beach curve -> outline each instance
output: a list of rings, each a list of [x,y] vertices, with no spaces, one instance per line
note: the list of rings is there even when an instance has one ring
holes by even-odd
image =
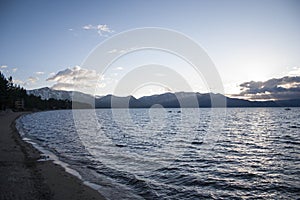
[[[21,116],[30,112],[0,112],[0,128],[1,126],[0,140],[0,199],[6,200],[19,199],[25,200],[29,199],[33,200],[36,199],[54,200],[69,199],[85,199],[104,200],[105,198],[97,191],[89,187],[76,177],[66,172],[64,168],[50,161],[37,162],[41,153],[30,144],[22,140],[15,126],[15,120]]]

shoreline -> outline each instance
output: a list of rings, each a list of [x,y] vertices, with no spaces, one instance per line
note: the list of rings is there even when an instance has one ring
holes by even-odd
[[[4,112],[0,114],[0,125],[1,129],[0,140],[0,199],[10,200],[17,199],[41,199],[52,200],[71,199],[69,200],[83,199],[106,200],[99,192],[84,184],[84,182],[73,175],[65,171],[63,167],[50,160],[44,161],[38,161],[41,156],[41,152],[32,146],[33,145],[22,140],[20,135],[15,126],[15,120],[25,114],[29,114],[30,112]]]

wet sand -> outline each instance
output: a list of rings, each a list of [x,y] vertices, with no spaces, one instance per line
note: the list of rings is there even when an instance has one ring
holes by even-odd
[[[105,199],[100,193],[85,185],[76,177],[68,173],[60,166],[55,164],[51,161],[46,161],[40,162],[36,161],[40,158],[40,152],[34,148],[32,145],[25,142],[21,139],[15,127],[15,120],[26,112],[0,112],[0,200],[34,200],[39,199],[52,200],[84,200],[95,199],[100,200]]]

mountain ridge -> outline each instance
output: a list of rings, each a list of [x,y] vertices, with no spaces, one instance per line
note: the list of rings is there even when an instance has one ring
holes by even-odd
[[[43,99],[47,99],[51,98],[65,100],[63,99],[72,100],[73,95],[82,102],[88,102],[97,108],[148,108],[152,107],[157,104],[158,104],[166,108],[193,107],[300,107],[300,99],[279,100],[257,101],[251,101],[243,99],[228,97],[221,94],[210,93],[188,92],[182,92],[157,94],[148,96],[144,96],[139,98],[129,95],[130,96],[116,96],[111,94],[103,96],[94,97],[91,95],[76,91],[72,91],[54,90],[50,88],[46,87],[33,90],[28,90],[26,94],[32,94],[36,96],[39,96]]]

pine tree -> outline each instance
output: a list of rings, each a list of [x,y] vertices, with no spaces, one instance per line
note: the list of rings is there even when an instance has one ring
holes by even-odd
[[[0,108],[1,110],[5,109],[8,101],[8,82],[4,75],[0,72]]]
[[[4,75],[0,72],[0,110],[4,110],[7,108],[15,109],[19,109],[16,105],[15,106],[16,102],[23,102],[24,100],[25,108],[28,109],[48,110],[51,109],[67,109],[71,108],[72,102],[68,100],[57,100],[55,99],[43,100],[39,97],[32,95],[27,95],[26,90],[18,85],[17,85],[13,83],[13,78],[10,76],[7,80]]]

